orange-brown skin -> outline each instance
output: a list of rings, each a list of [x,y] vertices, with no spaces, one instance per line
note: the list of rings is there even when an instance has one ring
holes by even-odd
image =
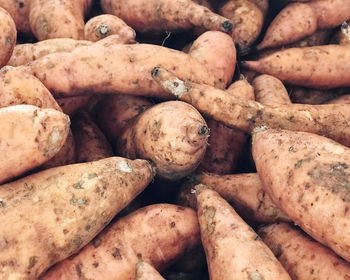
[[[94,122],[86,111],[80,110],[72,119],[72,130],[74,138],[76,145],[76,157],[77,163],[94,161],[105,158],[113,156],[112,149],[106,138]]]
[[[205,121],[198,111],[192,106],[184,102],[178,101],[168,101],[153,106],[142,113],[135,119],[134,119],[126,126],[118,140],[117,146],[117,150],[120,155],[129,158],[143,158],[151,160],[155,165],[157,169],[157,175],[172,180],[176,180],[184,177],[188,175],[196,169],[204,155],[207,146],[207,142],[209,135],[209,130]]]
[[[276,52],[257,61],[247,61],[243,64],[250,69],[264,74],[268,74],[274,76],[284,82],[304,86],[315,88],[332,88],[346,86],[350,86],[350,78],[347,77],[350,72],[350,50],[349,46],[330,45],[300,48],[292,48]]]
[[[342,23],[340,27],[335,36],[335,40],[339,45],[343,45],[350,46],[350,27],[349,25],[350,21],[348,21],[343,23]]]
[[[78,254],[72,258],[64,261],[55,266],[45,275],[41,278],[42,280],[55,279],[69,279],[73,280],[82,278],[112,280],[116,279],[131,280],[135,279],[135,265],[141,259],[147,262],[159,271],[163,270],[179,257],[187,250],[199,244],[200,240],[198,220],[195,212],[191,209],[169,204],[154,204],[140,209],[118,220],[113,224],[107,228],[100,234]]]
[[[257,170],[266,191],[272,199],[292,220],[311,236],[320,242],[329,247],[340,256],[349,261],[350,257],[350,233],[348,225],[350,221],[348,210],[350,206],[349,201],[348,179],[349,175],[348,166],[350,159],[350,149],[325,137],[309,133],[284,130],[277,130],[269,129],[264,131],[256,132],[253,136],[253,144],[252,151]]]
[[[105,96],[102,100],[97,103],[96,108],[96,122],[102,131],[110,141],[112,144],[120,135],[122,130],[128,122],[130,120],[138,115],[153,105],[152,102],[142,97],[127,95],[117,94],[119,95],[115,95]]]
[[[59,53],[51,54],[34,61],[25,68],[30,72],[35,74],[53,94],[68,96],[80,95],[87,92],[92,93],[111,93],[156,96],[163,98],[173,98],[164,91],[152,78],[149,74],[155,65],[161,65],[172,70],[181,77],[221,88],[225,88],[231,82],[235,64],[235,60],[230,59],[235,57],[234,44],[230,36],[221,32],[209,31],[198,37],[200,44],[196,44],[197,48],[188,54],[164,47],[147,44],[119,45],[110,43],[111,36],[97,42],[93,46],[77,48],[70,53]],[[205,63],[213,63],[213,65],[205,65]],[[104,41],[108,42],[105,46]]]
[[[7,224],[12,226],[1,227],[0,234],[5,241],[0,258],[0,279],[38,279],[39,275],[53,264],[66,258],[75,253],[89,242],[110,222],[113,217],[143,190],[150,182],[154,175],[154,171],[149,162],[142,160],[133,161],[122,158],[114,157],[95,162],[58,167],[40,172],[9,184],[0,186],[0,194],[2,203],[0,220],[3,225]]]
[[[202,243],[205,250],[208,265],[209,275],[211,280],[234,279],[248,280],[255,279],[291,279],[288,274],[277,260],[271,251],[262,241],[256,233],[248,226],[228,203],[215,191],[207,188],[203,185],[197,185],[196,189],[197,203],[198,209],[197,213],[200,226]]]
[[[350,147],[350,112],[347,104],[332,104],[316,105],[296,104],[273,106],[267,106],[255,101],[247,101],[235,98],[231,96],[224,91],[205,85],[196,84],[188,81],[185,82],[179,79],[170,72],[160,67],[155,67],[151,74],[155,80],[167,90],[182,100],[191,104],[195,107],[202,113],[226,124],[230,126],[235,127],[247,132],[251,132],[255,127],[264,126],[275,128],[287,129],[297,131],[304,131],[323,135]]]
[[[69,129],[70,122],[68,116],[54,109],[41,109],[35,106],[29,105],[14,105],[16,106],[5,107],[0,109],[0,117],[1,129],[0,133],[1,145],[0,147],[3,160],[0,163],[0,183],[1,183],[20,175],[29,170],[42,164],[50,159],[58,152],[65,142]]]
[[[146,262],[144,261],[140,261],[136,264],[135,275],[135,280],[165,280],[159,273],[156,269]]]
[[[88,11],[91,5],[92,0],[31,0],[29,8],[29,21],[32,32],[39,41],[48,39],[59,38],[84,39],[84,16]]]
[[[338,97],[345,94],[349,93],[349,90],[346,88],[338,88],[322,90],[318,89],[314,89],[298,86],[293,85],[289,85],[288,87],[288,91],[291,99],[293,103],[307,104],[311,104],[314,105],[326,103],[330,100]]]
[[[350,279],[350,265],[338,256],[328,248],[313,240],[299,229],[286,223],[282,223],[280,224],[274,224],[260,228],[258,232],[264,242],[272,251],[290,275],[292,279],[305,280],[315,279],[320,280],[345,279]]]
[[[73,51],[76,47],[92,45],[92,42],[84,40],[76,40],[68,38],[59,38],[55,39],[51,39],[40,41],[36,43],[18,44],[15,46],[12,54],[10,59],[6,65],[17,66],[24,65],[30,62],[52,53],[61,52],[69,52]]]
[[[21,33],[27,34],[31,34],[31,30],[29,24],[28,13],[29,5],[31,0],[0,0],[0,7],[6,10],[11,16],[15,23],[17,31]]]
[[[120,43],[125,44],[131,43],[135,43],[136,32],[123,21],[119,18],[113,15],[108,14],[104,14],[92,18],[86,22],[84,29],[84,36],[85,40],[89,40],[90,41],[95,42],[113,34],[119,35],[120,39]]]
[[[80,109],[87,105],[91,99],[92,99],[93,95],[82,95],[84,96],[80,96],[61,98],[56,98],[56,100],[58,104],[61,108],[64,113],[68,115],[72,116]]]
[[[126,0],[102,0],[101,4],[104,12],[108,14],[112,14],[121,18],[130,26],[139,32],[146,32],[173,31],[187,29],[194,27],[201,27],[207,30],[214,30],[226,32],[230,32],[234,28],[232,22],[228,19],[212,12],[207,8],[196,3],[190,0],[136,0],[132,1]]]
[[[17,32],[15,23],[9,13],[4,9],[0,7],[0,68],[6,65],[12,54],[14,47],[16,43]]]
[[[180,189],[177,196],[177,202],[181,205],[195,209],[197,209],[196,201],[194,193],[193,194],[194,185],[199,184],[203,184],[208,186],[217,192],[234,207],[241,217],[250,222],[255,223],[272,223],[280,221],[290,222],[291,221],[289,217],[274,204],[268,194],[264,190],[260,179],[257,173],[234,174],[228,175],[220,175],[209,173],[200,173],[191,177],[191,179],[183,184]]]
[[[249,0],[252,2],[262,11],[264,18],[265,18],[268,12],[269,8],[269,1],[267,0]]]
[[[264,74],[257,77],[253,80],[252,85],[254,88],[255,96],[255,100],[265,105],[280,105],[278,104],[284,105],[291,104],[291,102],[287,91],[282,82],[278,79],[272,76]]]
[[[234,26],[234,28],[231,33],[232,36],[235,42],[238,46],[240,50],[244,50],[253,44],[259,35],[263,25],[264,19],[263,13],[255,3],[251,1],[247,0],[229,0],[226,4],[221,7],[218,12],[221,15],[231,20]]]
[[[208,8],[208,9],[213,10],[213,8],[209,1],[207,0],[191,0],[194,2],[198,4]]]
[[[239,130],[226,125],[213,119],[208,118],[207,122],[210,132],[207,149],[203,159],[199,167],[199,170],[220,174],[228,174],[235,170],[238,159],[247,140],[247,134]],[[254,89],[246,80],[239,80],[230,85],[226,92],[233,96],[246,100],[254,100]]]

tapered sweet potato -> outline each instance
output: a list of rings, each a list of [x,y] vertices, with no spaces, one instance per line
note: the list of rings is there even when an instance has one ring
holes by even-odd
[[[135,42],[136,32],[123,21],[119,18],[112,15],[104,14],[92,18],[85,24],[84,31],[84,36],[85,40],[87,40],[95,42],[108,36],[115,34],[119,35],[120,39],[120,43],[125,43],[126,44]]]
[[[56,98],[56,100],[58,104],[61,108],[64,113],[71,116],[73,115],[80,109],[87,105],[91,99],[92,99],[93,95],[84,95],[82,96],[71,97],[61,98]]]
[[[321,280],[342,279],[346,279],[350,278],[350,265],[338,256],[328,248],[313,240],[308,236],[297,228],[285,223],[274,224],[260,228],[258,232],[265,244],[267,244],[290,275],[292,279],[305,280],[316,279]]]
[[[349,25],[350,21],[348,21],[341,24],[340,29],[336,34],[334,40],[340,45],[345,45],[349,46],[350,44],[350,27]]]
[[[232,22],[226,18],[214,13],[207,8],[197,4],[190,0],[140,0],[136,1],[120,0],[102,0],[101,2],[104,13],[113,14],[123,19],[126,23],[137,31],[144,32],[169,31],[174,31],[184,29],[189,29],[192,27],[202,27],[208,30],[216,30],[225,32],[229,32],[232,30],[233,26]]]
[[[117,143],[117,150],[120,155],[129,158],[143,158],[152,160],[157,168],[157,175],[172,180],[176,180],[184,177],[188,175],[196,169],[204,155],[207,145],[207,140],[209,136],[209,130],[205,121],[197,110],[192,106],[184,102],[178,101],[168,101],[153,106],[142,113],[128,124],[123,131]]]
[[[87,13],[91,6],[92,0],[31,0],[29,8],[29,21],[32,32],[39,41],[48,39],[59,38],[84,39],[84,14]]]
[[[195,212],[191,209],[168,204],[154,204],[140,209],[117,221],[106,229],[99,235],[78,254],[72,258],[62,262],[53,267],[47,274],[42,277],[43,280],[54,279],[80,279],[84,277],[88,279],[105,279],[103,280],[115,279],[132,280],[135,276],[135,265],[141,259],[147,262],[159,271],[163,270],[184,253],[188,249],[198,245],[200,241],[198,220]]]
[[[112,148],[103,134],[97,126],[93,121],[87,112],[82,110],[77,113],[72,119],[72,129],[76,145],[76,157],[77,163],[94,161],[105,158],[113,156]]]
[[[29,105],[17,105],[0,109],[0,121],[1,125],[0,138],[2,159],[0,163],[0,184],[46,162],[56,154],[65,142],[69,129],[69,119],[65,114],[53,109],[41,109],[35,106]]]
[[[205,250],[208,264],[210,279],[214,280],[229,279],[240,279],[244,280],[257,279],[291,279],[270,250],[262,241],[256,233],[244,222],[230,205],[215,191],[204,187],[204,185],[197,185],[196,191],[198,210],[198,218],[200,227],[202,243]]]
[[[349,206],[348,179],[349,175],[350,149],[336,142],[321,136],[310,133],[268,129],[264,131],[257,131],[253,136],[252,152],[258,173],[262,181],[264,188],[274,202],[279,207],[298,225],[311,236],[328,247],[347,260],[350,260],[350,252],[349,225],[350,217],[348,212]]]
[[[0,68],[5,65],[6,65],[12,54],[16,41],[17,34],[16,27],[15,23],[9,13],[0,6]]]
[[[155,80],[167,90],[182,100],[191,104],[204,114],[209,116],[230,126],[236,127],[244,131],[251,132],[255,127],[262,126],[300,131],[304,131],[323,135],[350,147],[350,114],[347,104],[336,104],[314,105],[296,104],[273,106],[264,106],[263,104],[253,101],[247,101],[235,98],[223,91],[206,85],[202,85],[187,81],[185,82],[181,80],[168,71],[159,67],[155,67],[151,73]]]
[[[142,261],[139,261],[136,265],[135,280],[164,280],[164,279],[151,265],[146,262]]]
[[[31,34],[31,31],[29,23],[28,13],[29,5],[31,0],[0,0],[0,7],[6,10],[11,16],[15,23],[17,31],[21,33],[27,34]]]
[[[6,185],[2,185],[0,189],[1,205],[1,213],[0,220],[2,225],[10,225],[1,227],[0,234],[4,243],[0,256],[0,273],[1,279],[38,279],[39,275],[51,265],[72,255],[89,242],[108,224],[115,214],[123,208],[145,188],[154,176],[154,170],[148,162],[143,160],[137,160],[133,161],[122,158],[110,158],[89,163],[65,166],[43,171]]]

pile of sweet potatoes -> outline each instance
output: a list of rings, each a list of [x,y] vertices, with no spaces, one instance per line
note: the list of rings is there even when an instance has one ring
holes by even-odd
[[[271,280],[350,279],[350,0],[76,0],[0,0],[0,225],[0,280],[35,279],[119,280],[146,279]]]

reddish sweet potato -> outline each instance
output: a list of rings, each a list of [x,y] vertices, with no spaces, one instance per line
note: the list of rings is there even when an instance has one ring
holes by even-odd
[[[6,10],[11,16],[15,23],[17,31],[21,33],[27,34],[31,34],[31,31],[29,23],[28,13],[29,5],[31,0],[0,0],[0,7]]]
[[[81,96],[72,97],[60,98],[56,98],[56,100],[58,104],[61,108],[64,113],[68,115],[72,116],[80,109],[87,105],[93,96],[94,95],[85,95]]]
[[[0,6],[0,68],[5,65],[6,65],[12,54],[16,41],[17,34],[16,27],[15,23],[9,13]]]

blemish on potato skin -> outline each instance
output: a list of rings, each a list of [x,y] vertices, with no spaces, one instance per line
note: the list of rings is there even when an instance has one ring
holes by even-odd
[[[204,215],[206,222],[207,220],[207,232],[210,234],[214,233],[215,229],[216,223],[214,220],[216,212],[216,210],[214,207],[210,206],[211,207],[205,207],[203,210],[203,217]]]
[[[122,259],[122,256],[119,248],[115,248],[112,254],[113,257],[117,259]]]
[[[36,264],[38,260],[38,257],[36,256],[32,256],[29,258],[29,262],[28,269],[29,269],[33,268]]]

